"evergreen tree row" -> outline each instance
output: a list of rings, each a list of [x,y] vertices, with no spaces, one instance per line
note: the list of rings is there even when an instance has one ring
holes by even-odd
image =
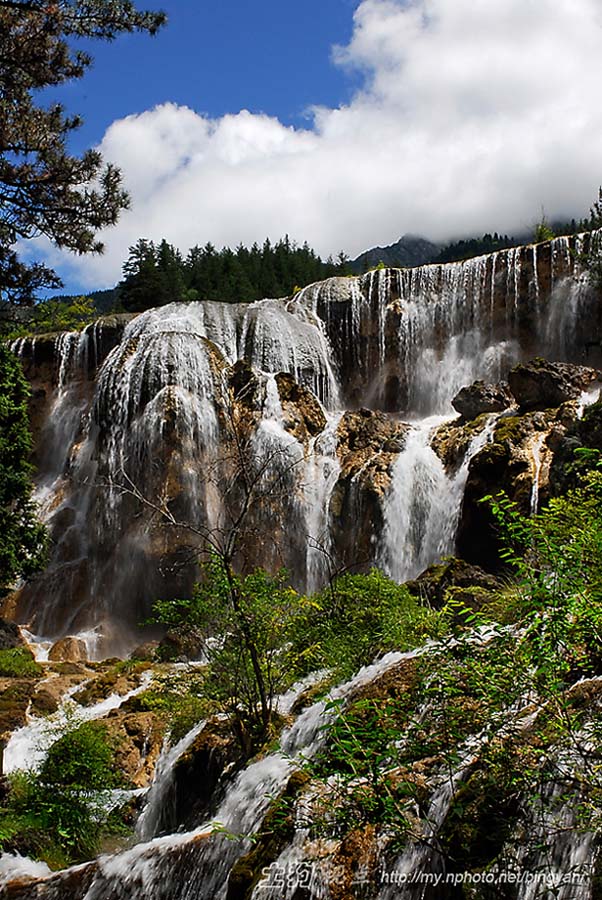
[[[488,233],[479,238],[464,239],[451,243],[442,249],[438,255],[433,259],[433,263],[444,263],[467,259],[515,246],[522,242],[506,235],[499,235],[497,232],[493,234]]]
[[[207,300],[248,303],[262,298],[289,296],[297,288],[333,275],[343,273],[347,261],[342,253],[336,262],[329,258],[325,263],[305,242],[301,247],[287,237],[273,244],[267,239],[261,247],[256,243],[249,249],[241,245],[234,251],[229,248],[218,250],[210,243],[191,248],[185,258],[176,247],[163,240],[158,244],[142,238],[129,250],[129,256],[123,267],[123,279],[118,287],[119,304],[127,311],[136,312],[176,301]]]

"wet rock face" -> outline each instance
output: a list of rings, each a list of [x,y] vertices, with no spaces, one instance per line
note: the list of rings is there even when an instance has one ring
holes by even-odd
[[[16,647],[25,646],[25,642],[21,634],[19,627],[14,623],[0,619],[0,650],[10,649]]]
[[[367,466],[376,466],[379,471],[384,472],[392,460],[403,449],[410,426],[405,423],[395,421],[384,414],[363,408],[357,411],[348,411],[343,415],[338,428],[338,454],[341,461],[343,476],[356,475]],[[375,481],[373,476],[367,475],[381,492],[388,486],[384,481]]]
[[[97,625],[111,635],[97,653],[126,653],[141,640],[135,629],[150,613],[153,599],[188,596],[197,577],[202,529],[227,528],[226,504],[242,494],[241,481],[234,485],[223,461],[232,455],[231,423],[259,460],[259,448],[288,465],[292,476],[253,519],[254,539],[241,542],[238,569],[287,567],[299,590],[325,583],[308,550],[307,535],[319,536],[344,564],[380,559],[392,467],[404,445],[405,427],[394,419],[446,414],[453,394],[463,420],[438,432],[433,446],[451,476],[458,471],[479,416],[502,409],[509,399],[498,381],[515,361],[545,352],[563,359],[580,359],[586,332],[595,329],[602,307],[589,290],[581,291],[576,239],[560,239],[544,245],[516,248],[455,264],[372,271],[361,277],[329,279],[298,291],[293,297],[250,304],[175,303],[131,317],[108,316],[78,334],[48,335],[22,341],[17,348],[33,388],[32,411],[40,482],[54,485],[45,508],[54,550],[48,569],[16,596],[9,613],[41,633],[57,637]],[[125,476],[148,500],[164,499],[179,527],[167,527],[163,518],[121,489]],[[398,541],[420,543],[413,524]],[[341,409],[352,407],[334,434]],[[522,464],[524,487],[530,463]],[[458,394],[459,387],[483,378]]]
[[[217,718],[209,720],[191,747],[178,761],[175,768],[174,791],[171,808],[166,808],[160,830],[176,827],[184,823],[186,827],[193,827],[199,822],[204,821],[216,805],[215,790],[226,767],[240,762],[240,750],[228,723]]]
[[[486,415],[467,421],[462,418],[458,418],[444,423],[435,430],[431,438],[431,447],[443,463],[448,474],[453,474],[459,467],[464,459],[472,440],[482,431],[486,424]]]
[[[463,501],[457,539],[457,555],[468,561],[494,571],[500,567],[497,527],[484,497],[493,496],[502,491],[515,503],[524,515],[531,513],[534,479],[538,477],[540,500],[544,501],[549,496],[548,471],[558,433],[564,429],[566,420],[577,417],[577,404],[565,404],[561,408],[500,417],[496,425],[492,439],[471,461]],[[535,460],[536,447],[546,463],[546,473],[537,475]]]
[[[125,712],[121,710],[115,710],[102,720],[106,725],[110,738],[115,742],[115,764],[117,769],[123,776],[128,786],[136,788],[149,786],[152,780],[156,763],[159,756],[166,728],[164,722],[157,714],[150,712]]]
[[[466,420],[472,420],[485,413],[501,412],[514,404],[514,399],[507,384],[503,382],[496,384],[488,384],[483,381],[475,381],[472,385],[462,388],[452,400],[452,407]]]
[[[562,363],[553,362],[540,358],[536,358],[528,363],[517,366],[511,370],[508,376],[509,386],[521,410],[547,409],[557,407],[568,401],[577,399],[583,391],[590,387],[595,382],[602,380],[602,373],[592,368]]]
[[[275,378],[284,416],[284,427],[302,443],[306,443],[310,437],[314,437],[322,431],[326,424],[326,419],[323,409],[315,396],[309,390],[298,383],[293,376],[287,373],[278,373]]]
[[[341,467],[340,475],[332,494],[330,505],[333,543],[339,556],[349,564],[365,567],[373,562],[374,548],[370,536],[381,534],[383,526],[383,499],[391,483],[391,472],[393,465],[404,446],[410,426],[392,419],[383,413],[364,409],[346,412],[339,423],[337,452]]]

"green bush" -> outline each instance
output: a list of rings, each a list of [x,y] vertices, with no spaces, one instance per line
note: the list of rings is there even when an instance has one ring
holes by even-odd
[[[41,675],[43,671],[42,667],[36,663],[28,649],[20,647],[6,649],[0,650],[0,676],[7,677],[35,677]]]
[[[169,671],[155,676],[153,687],[140,694],[131,701],[137,710],[154,712],[163,716],[168,722],[172,744],[177,742],[201,720],[207,718],[218,710],[205,696],[203,671],[193,666],[185,670]]]
[[[197,630],[202,639],[207,662],[204,677],[203,696],[227,713],[244,753],[251,753],[269,737],[276,697],[290,686],[295,674],[289,635],[300,605],[299,595],[288,585],[286,572],[282,571],[272,576],[260,568],[243,577],[235,574],[230,563],[214,553],[203,566],[204,580],[196,585],[191,599],[155,603],[156,620],[171,627],[185,626]]]
[[[99,722],[85,722],[64,735],[52,744],[39,772],[18,771],[10,775],[8,797],[0,812],[0,850],[16,852],[42,859],[55,868],[89,859],[97,852],[101,837],[106,830],[111,818],[106,813],[106,792],[120,784],[120,778],[114,767],[114,747],[104,725]]]
[[[591,676],[602,673],[602,475],[598,460],[594,469],[585,472],[581,485],[560,498],[554,498],[539,515],[526,519],[503,494],[489,499],[505,542],[504,557],[515,573],[525,604],[524,628],[526,645],[541,682],[554,689],[579,675]]]
[[[391,650],[407,650],[423,643],[426,638],[440,634],[444,626],[442,617],[423,606],[408,591],[404,585],[400,585],[385,576],[376,568],[367,573],[356,575],[346,574],[338,578],[332,586],[302,602],[302,612],[292,626],[292,641],[301,674],[317,669],[326,668],[334,670],[339,677],[349,677],[362,666],[370,663],[378,656]]]

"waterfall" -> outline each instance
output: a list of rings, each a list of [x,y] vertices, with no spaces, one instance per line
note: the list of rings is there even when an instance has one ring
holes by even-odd
[[[340,473],[340,462],[337,455],[337,447],[338,441],[337,430],[342,417],[341,412],[330,416],[323,432],[314,439],[310,448],[304,474],[304,494],[307,540],[306,569],[306,588],[310,593],[319,590],[326,582],[329,572],[329,565],[332,555],[332,537],[329,519],[330,501]]]
[[[397,581],[402,582],[415,577],[431,564],[453,553],[458,520],[470,461],[491,437],[495,422],[491,416],[487,423],[471,441],[460,468],[454,475],[448,475],[441,460],[430,445],[430,436],[435,426],[446,420],[441,418],[425,419],[414,427],[406,440],[405,446],[393,468],[391,486],[384,502],[384,527],[381,540],[380,562],[384,570]]]
[[[324,726],[335,713],[326,710],[327,700],[321,700],[300,714],[296,721],[281,736],[281,749],[252,763],[234,778],[212,820],[202,824],[193,831],[160,837],[113,856],[101,856],[87,883],[85,900],[130,900],[135,896],[143,896],[151,900],[215,900],[224,897],[231,865],[253,846],[248,837],[259,829],[272,799],[279,795],[303,758],[314,755],[325,739]],[[364,668],[352,679],[331,692],[332,699],[343,699],[405,660],[424,652],[424,648],[408,653],[390,653],[377,662]],[[81,866],[46,877],[40,871],[37,891],[41,897],[40,885],[60,894],[62,884],[86,868]]]
[[[160,755],[155,767],[153,781],[148,792],[145,805],[136,825],[136,835],[142,841],[147,841],[151,839],[157,834],[169,800],[170,793],[173,789],[176,763],[192,745],[205,726],[205,721],[200,721],[174,745],[170,747],[169,738],[165,739]]]
[[[530,511],[531,515],[536,515],[539,510],[539,505],[540,483],[542,467],[542,453],[547,434],[544,432],[535,436],[531,445],[531,450],[533,465],[533,476],[531,493],[530,498]]]
[[[198,571],[190,560],[199,552],[202,534],[229,527],[225,503],[235,492],[227,462],[227,428],[233,417],[252,433],[249,444],[257,458],[271,456],[263,484],[279,484],[269,502],[249,518],[264,540],[254,542],[252,563],[272,568],[285,564],[299,589],[319,590],[328,576],[328,558],[334,549],[332,499],[345,477],[345,461],[337,444],[337,420],[343,409],[366,407],[415,422],[404,450],[392,465],[392,482],[381,513],[367,518],[375,533],[361,535],[361,546],[377,548],[377,560],[397,579],[407,578],[453,549],[454,535],[471,448],[457,477],[449,478],[427,442],[431,417],[451,415],[450,401],[459,388],[478,378],[496,382],[512,364],[533,354],[533,334],[542,335],[542,351],[570,360],[580,358],[592,301],[588,280],[575,253],[584,244],[580,238],[508,250],[457,263],[375,271],[356,277],[336,277],[304,288],[290,298],[268,299],[245,305],[210,302],[174,303],[132,317],[108,338],[109,326],[101,321],[80,333],[15,342],[14,346],[35,379],[41,376],[53,340],[54,382],[39,443],[40,469],[36,497],[53,537],[52,559],[44,575],[21,591],[17,616],[34,634],[57,637],[97,628],[103,635],[94,653],[125,653],[136,639],[131,629],[148,616],[152,600],[189,592]],[[328,422],[307,436],[295,428],[294,404],[280,402],[275,376],[286,372],[318,399]],[[260,397],[233,415],[229,372],[240,359],[252,368]],[[180,530],[162,524],[159,510],[167,511]],[[141,510],[133,495],[137,492],[152,503]]]
[[[0,888],[7,885],[12,881],[23,879],[30,879],[45,878],[51,875],[51,871],[46,863],[34,861],[26,857],[23,857],[18,854],[5,853],[0,855]]]

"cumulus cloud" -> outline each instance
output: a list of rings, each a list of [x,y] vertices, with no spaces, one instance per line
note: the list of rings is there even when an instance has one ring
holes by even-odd
[[[108,248],[104,257],[70,260],[61,267],[75,270],[79,279],[90,287],[116,283],[129,245],[142,236],[157,239],[164,237],[184,250],[194,244],[235,245],[285,235],[308,241],[324,255],[344,250],[352,256],[372,245],[390,243],[409,230],[437,240],[489,230],[516,232],[532,225],[544,206],[549,218],[586,212],[602,179],[602,105],[598,99],[602,78],[602,18],[598,0],[365,0],[356,7],[351,43],[333,50],[333,64],[363,72],[363,84],[347,107],[313,109],[308,129],[288,128],[276,119],[244,110],[213,121],[187,107],[166,104],[112,123],[100,146],[105,157],[121,167],[133,206],[103,237]]]

